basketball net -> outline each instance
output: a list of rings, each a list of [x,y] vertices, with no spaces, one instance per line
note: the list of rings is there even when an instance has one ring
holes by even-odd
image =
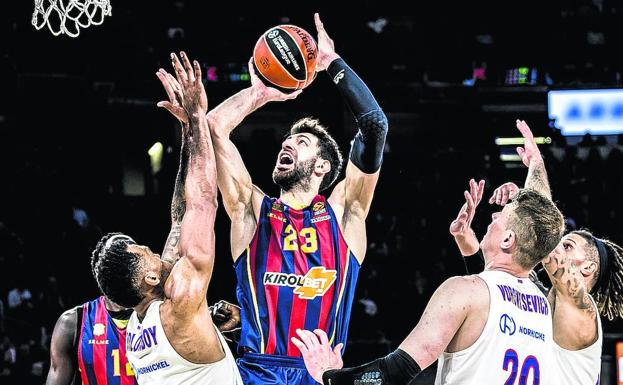
[[[102,24],[106,16],[111,16],[111,8],[110,0],[34,0],[35,8],[32,18],[32,24],[38,31],[47,25],[49,29],[54,36],[65,34],[71,37],[78,37],[81,28],[87,28],[93,25],[98,25]]]

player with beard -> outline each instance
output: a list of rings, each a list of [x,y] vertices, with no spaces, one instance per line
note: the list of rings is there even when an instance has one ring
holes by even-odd
[[[317,72],[326,71],[352,111],[359,128],[352,146],[344,180],[337,184],[328,199],[318,194],[333,185],[339,175],[343,162],[337,143],[317,120],[305,118],[295,123],[282,144],[273,173],[273,180],[282,189],[279,198],[267,197],[253,182],[230,135],[246,116],[270,101],[281,101],[295,98],[300,92],[286,94],[264,85],[249,66],[252,85],[228,99],[207,115],[216,156],[218,183],[224,206],[231,220],[231,245],[238,282],[238,301],[241,308],[242,329],[239,350],[242,355],[238,363],[244,383],[248,385],[271,383],[306,384],[315,383],[306,371],[300,352],[290,340],[299,328],[325,330],[333,347],[345,343],[357,276],[366,251],[365,222],[379,175],[388,123],[385,115],[365,84],[335,51],[333,43],[316,13],[315,19],[318,35]],[[179,118],[172,99],[170,104],[162,106]]]

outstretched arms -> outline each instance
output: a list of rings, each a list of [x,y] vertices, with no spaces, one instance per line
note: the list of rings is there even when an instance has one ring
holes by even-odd
[[[274,88],[266,87],[254,72],[252,60],[249,60],[249,70],[251,78],[251,86],[242,90],[225,101],[208,113],[208,119],[216,153],[218,173],[218,185],[223,197],[224,206],[232,221],[239,219],[241,213],[252,208],[252,203],[251,199],[254,188],[249,174],[235,145],[230,139],[231,132],[250,114],[267,103],[273,101],[283,101],[296,98],[302,91],[297,91],[290,94],[283,93]]]
[[[213,149],[206,116],[208,106],[206,93],[201,80],[201,71],[196,61],[192,64],[182,51],[181,55],[183,63],[172,53],[172,59],[177,81],[172,83],[175,96],[188,118],[188,125],[184,126],[184,142],[188,158],[187,174],[183,187],[183,199],[185,203],[185,211],[180,226],[180,237],[178,245],[180,259],[174,267],[165,287],[175,307],[182,310],[185,315],[191,316],[195,313],[188,308],[196,309],[201,305],[205,305],[207,313],[206,293],[214,262],[215,246],[214,224],[217,207],[216,169]]]
[[[161,255],[161,259],[171,264],[175,264],[179,257],[178,245],[180,236],[181,224],[186,208],[186,204],[184,190],[184,185],[186,180],[188,165],[188,150],[186,142],[186,134],[190,131],[188,115],[177,99],[174,89],[180,88],[179,84],[174,77],[162,69],[156,74],[166,91],[169,101],[162,101],[158,103],[159,107],[165,108],[178,118],[181,124],[182,134],[182,142],[180,152],[180,158],[171,205],[171,229],[165,244],[164,249]]]
[[[76,349],[74,345],[75,334],[77,329],[77,307],[64,312],[57,321],[52,336],[50,350],[50,367],[46,381],[46,385],[69,385],[73,383],[75,376],[78,372],[76,365]]]
[[[551,191],[543,159],[529,127],[524,120],[516,120],[516,126],[521,133],[525,140],[524,147],[517,147],[517,151],[521,158],[523,163],[528,169],[528,173],[524,187],[534,190],[551,199],[552,197]]]
[[[483,195],[485,182],[482,180],[477,183],[472,178],[469,183],[470,187],[470,191],[464,191],[464,196],[466,201],[460,210],[458,216],[451,224],[449,230],[451,234],[454,238],[460,251],[463,256],[470,256],[477,253],[480,246],[477,238],[471,226],[477,206],[481,200]]]
[[[234,259],[240,255],[253,236],[257,222],[255,217],[260,207],[264,194],[254,185],[237,148],[230,138],[231,132],[250,114],[267,103],[273,101],[283,101],[296,98],[302,91],[287,94],[283,93],[274,88],[266,87],[254,72],[251,60],[248,66],[251,78],[251,86],[242,90],[223,102],[207,114],[208,122],[216,160],[218,187],[222,195],[224,208],[232,221],[231,246]],[[170,101],[158,105],[166,109],[180,121],[184,123],[185,115],[183,109],[176,105],[169,93]]]
[[[181,233],[179,247],[181,255],[186,258],[196,270],[209,277],[213,266],[215,241],[214,236],[214,224],[217,206],[216,170],[213,147],[206,116],[207,108],[207,96],[201,80],[201,71],[199,65],[196,61],[191,65],[186,55],[182,53],[183,66],[174,55],[174,63],[177,77],[182,87],[182,93],[179,97],[189,117],[189,129],[186,136],[189,158],[187,176],[184,185],[184,193],[186,204],[186,211],[181,223]]]

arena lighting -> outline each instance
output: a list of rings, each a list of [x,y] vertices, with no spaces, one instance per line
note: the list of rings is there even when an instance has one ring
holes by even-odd
[[[554,126],[561,130],[562,135],[569,136],[580,136],[585,134],[600,135],[610,135],[623,134],[623,89],[585,89],[581,90],[560,90],[548,92],[548,114],[550,119],[554,121]]]
[[[508,138],[495,138],[495,144],[499,146],[512,145],[524,145],[524,137],[510,137]],[[550,137],[535,137],[534,139],[537,144],[551,144],[552,140]]]
[[[150,156],[150,160],[152,172],[152,174],[156,174],[161,169],[161,165],[163,156],[164,148],[162,142],[155,142],[148,151],[148,155]]]
[[[161,156],[164,148],[161,142],[155,142],[148,151],[148,153],[150,157],[154,157],[159,155]]]
[[[504,162],[517,162],[521,161],[521,157],[517,154],[500,154],[500,160]]]

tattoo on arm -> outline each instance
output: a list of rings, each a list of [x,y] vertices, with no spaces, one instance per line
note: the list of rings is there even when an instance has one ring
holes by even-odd
[[[161,258],[164,261],[174,264],[180,258],[178,249],[178,245],[180,237],[181,229],[181,218],[179,223],[173,223],[173,224],[163,250]]]
[[[188,150],[188,141],[187,134],[189,131],[189,127],[185,126],[182,129],[182,143],[180,153],[180,162],[175,184],[171,206],[171,218],[172,226],[160,259],[173,264],[179,259],[178,245],[180,236],[181,223],[186,210],[186,201],[184,191],[184,186],[187,174],[189,157]]]
[[[182,143],[180,153],[180,162],[175,184],[171,208],[171,219],[173,224],[181,223],[186,207],[186,203],[184,193],[184,185],[186,178],[188,166],[188,146],[187,141],[185,132],[182,136]],[[188,127],[184,127],[182,131],[186,132],[188,131]]]
[[[546,169],[543,161],[541,160],[530,165],[528,173],[525,184],[525,188],[532,189],[542,194],[551,199],[552,198],[551,189],[548,180]]]
[[[577,268],[570,263],[566,258],[559,256],[549,256],[543,260],[543,265],[549,276],[556,291],[556,295],[565,297],[571,299],[579,310],[585,311],[592,316],[596,316],[596,310],[588,294],[584,280]]]

